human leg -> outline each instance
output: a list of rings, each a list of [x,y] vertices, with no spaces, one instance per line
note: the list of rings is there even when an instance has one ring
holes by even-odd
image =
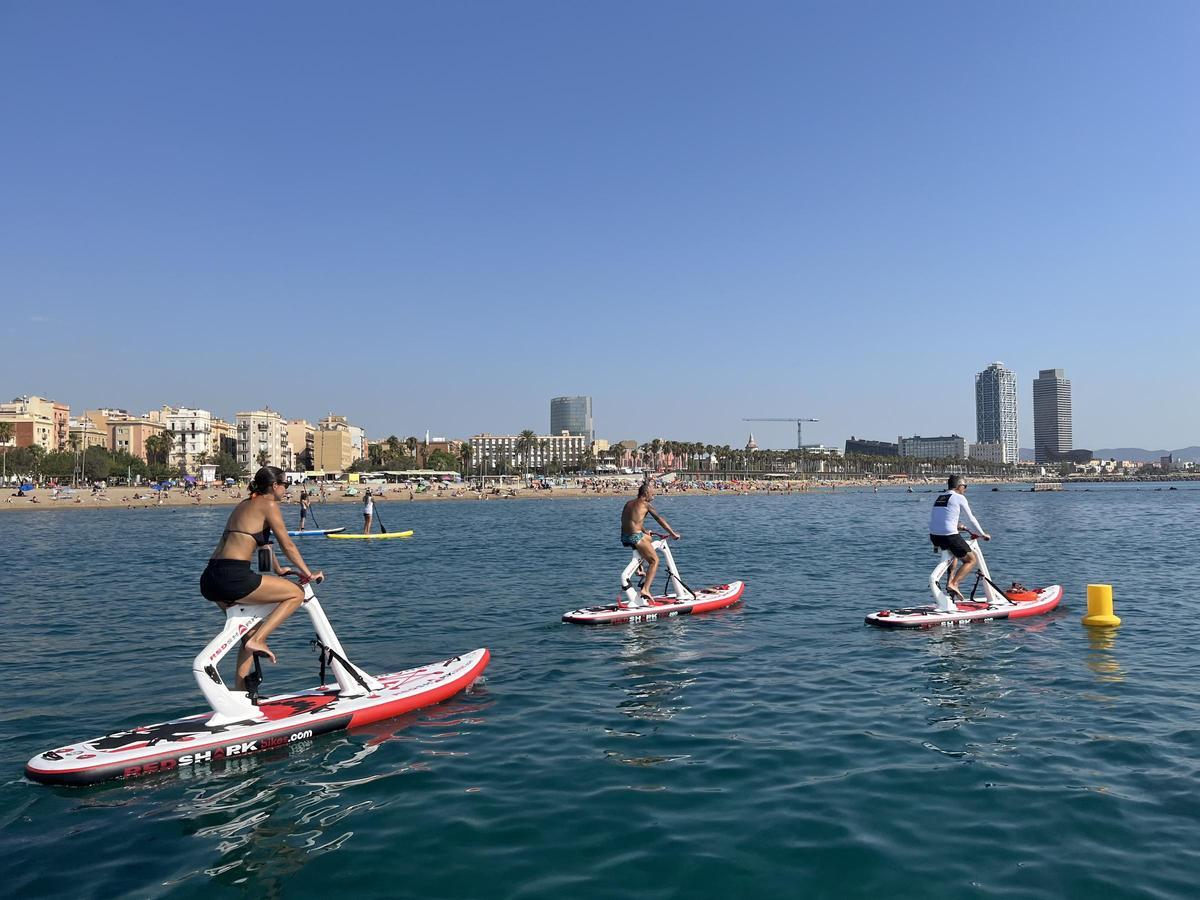
[[[659,562],[657,552],[653,547],[653,539],[648,535],[644,535],[637,545],[636,549],[641,556],[646,573],[640,593],[641,598],[648,600],[653,599],[652,589]]]
[[[965,556],[960,558],[948,583],[947,589],[949,593],[956,596],[960,599],[964,599],[959,587],[962,580],[966,575],[974,566],[976,562],[976,558],[974,552],[968,552]]]
[[[240,649],[237,664],[237,687],[241,690],[245,677],[250,671],[255,653],[265,655],[272,663],[276,662],[276,657],[266,644],[267,637],[302,604],[304,595],[303,590],[298,585],[277,576],[263,574],[262,582],[257,589],[238,602],[242,604],[254,605],[273,604],[274,608],[265,617],[245,638]]]

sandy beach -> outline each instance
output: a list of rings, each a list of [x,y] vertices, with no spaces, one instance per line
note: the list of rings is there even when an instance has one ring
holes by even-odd
[[[7,491],[0,505],[0,511],[63,509],[93,509],[216,506],[234,505],[247,496],[245,487],[208,487],[186,491],[181,488],[159,491],[142,487],[112,487],[102,490],[60,488],[57,493],[51,488],[39,488],[20,498]],[[384,502],[473,501],[520,499],[558,499],[600,497],[628,497],[636,491],[636,481],[596,481],[588,479],[570,480],[564,485],[556,485],[551,489],[513,485],[489,486],[482,491],[466,484],[446,484],[419,491],[402,484],[370,485],[372,495]],[[704,487],[678,481],[658,487],[659,496],[684,495],[741,495],[823,493],[852,490],[860,491],[908,486],[927,489],[940,487],[940,482],[790,481],[759,481],[718,481]],[[314,506],[318,509],[325,504],[361,504],[366,486],[359,486],[355,494],[347,494],[343,484],[323,492],[314,491]],[[299,489],[292,488],[284,504],[298,507]],[[1019,482],[990,481],[989,485]]]

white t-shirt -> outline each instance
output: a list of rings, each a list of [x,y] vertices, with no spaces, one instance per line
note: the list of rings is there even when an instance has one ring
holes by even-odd
[[[984,530],[974,516],[965,497],[953,490],[937,496],[931,513],[929,529],[930,534],[946,536],[957,533],[960,516],[964,516],[975,534],[983,534]]]
[[[373,515],[374,510],[374,506],[373,501],[370,497],[367,497],[363,509],[363,515]]]

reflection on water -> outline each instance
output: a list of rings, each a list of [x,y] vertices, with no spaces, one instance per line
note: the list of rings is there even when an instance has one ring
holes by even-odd
[[[1096,674],[1098,681],[1111,683],[1124,681],[1127,673],[1115,654],[1119,628],[1108,628],[1088,627],[1084,629],[1088,635],[1089,651],[1086,656],[1086,662],[1089,669]]]
[[[1005,665],[1004,650],[998,641],[979,642],[977,629],[950,629],[930,636],[926,650],[930,660],[925,701],[930,710],[926,721],[935,732],[945,732],[945,739],[928,740],[923,743],[926,749],[948,756],[960,758],[973,758],[981,749],[978,745],[964,741],[960,746],[944,746],[958,729],[1001,716],[992,712],[993,706],[1012,691],[1003,673]],[[1012,736],[1007,736],[1001,741],[1007,744]]]
[[[303,868],[314,856],[340,849],[354,837],[353,818],[389,805],[399,792],[357,789],[394,777],[429,771],[436,757],[451,755],[437,746],[461,736],[470,725],[482,723],[489,703],[475,686],[467,694],[446,704],[360,728],[349,734],[289,745],[276,753],[227,761],[219,769],[180,770],[181,777],[198,782],[177,805],[152,815],[162,819],[178,819],[190,823],[192,837],[211,842],[219,863],[185,873],[166,883],[177,884],[199,876],[231,886],[253,881],[256,892],[266,897],[282,896],[286,879]],[[373,756],[405,744],[411,748],[395,753],[396,762],[376,759],[359,778],[352,775]],[[284,758],[294,757],[291,769]]]
[[[619,712],[636,722],[651,723],[644,732],[633,725],[627,729],[607,729],[609,736],[630,739],[635,739],[654,734],[660,724],[668,722],[689,709],[684,697],[685,690],[695,681],[696,673],[689,664],[695,661],[695,654],[685,649],[685,632],[680,622],[656,623],[629,626],[621,640],[619,657],[622,673],[620,688],[625,697],[616,705]],[[604,753],[607,758],[626,765],[651,766],[684,758],[688,755],[652,755],[634,756],[620,750],[611,750]]]

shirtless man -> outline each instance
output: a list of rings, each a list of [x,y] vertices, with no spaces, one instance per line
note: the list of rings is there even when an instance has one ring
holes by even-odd
[[[637,497],[625,504],[622,513],[621,532],[621,543],[625,546],[635,549],[643,558],[646,571],[646,577],[640,592],[640,599],[647,602],[653,599],[651,590],[659,563],[657,552],[653,546],[653,539],[650,534],[644,531],[644,519],[648,513],[677,541],[681,537],[650,505],[654,495],[653,486],[647,481],[640,486]]]

